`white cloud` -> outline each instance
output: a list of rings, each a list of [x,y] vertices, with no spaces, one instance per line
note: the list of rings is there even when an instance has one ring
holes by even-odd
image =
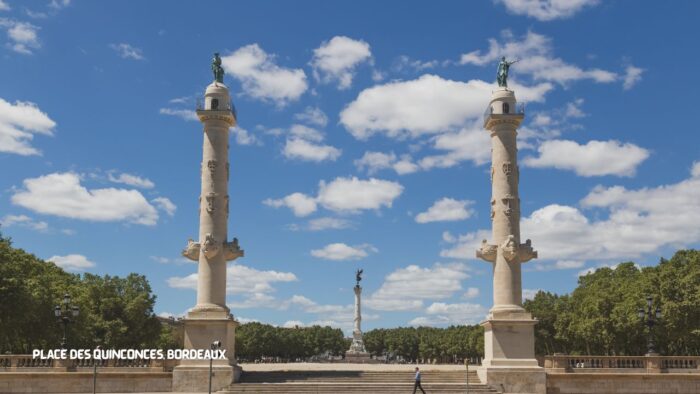
[[[352,227],[352,223],[345,219],[329,217],[323,217],[315,219],[309,221],[307,227],[309,231],[320,231],[330,229],[346,229]]]
[[[352,246],[342,243],[331,243],[320,249],[311,250],[311,255],[315,257],[327,260],[341,261],[348,260],[359,260],[365,257],[367,257],[370,252],[377,252],[377,249],[371,245],[367,244]]]
[[[425,311],[429,316],[418,317],[410,321],[408,325],[417,326],[437,326],[452,325],[475,324],[483,320],[488,311],[484,306],[478,304],[466,303],[457,303],[453,304],[438,302],[430,305]]]
[[[150,179],[141,177],[134,175],[126,173],[122,173],[117,176],[116,177],[111,171],[108,175],[108,179],[110,182],[119,183],[146,189],[152,189],[155,185]]]
[[[326,83],[337,82],[339,89],[348,89],[352,84],[355,68],[360,64],[367,61],[371,61],[371,53],[369,44],[361,40],[356,40],[343,36],[335,36],[330,41],[322,43],[319,47],[314,50],[314,54],[311,64],[314,70],[314,75],[317,80]]]
[[[42,153],[30,144],[33,138],[34,134],[49,135],[53,135],[53,130],[56,124],[48,115],[40,110],[36,104],[29,102],[17,101],[13,104],[0,98],[0,152],[11,153],[22,155],[38,155]]]
[[[319,131],[310,127],[298,124],[294,124],[290,129],[289,135],[282,150],[283,155],[290,159],[297,159],[307,161],[319,162],[328,160],[335,161],[342,154],[341,150],[332,146],[320,144],[324,139],[324,135]]]
[[[317,200],[324,208],[335,211],[340,211],[355,212],[361,210],[377,210],[384,206],[390,208],[394,200],[400,196],[404,188],[399,183],[372,178],[368,180],[361,180],[355,177],[349,178],[339,177],[329,183],[322,181],[319,184],[319,190]]]
[[[317,207],[317,204],[315,199],[304,194],[296,192],[279,199],[267,199],[263,201],[264,204],[275,208],[285,206],[292,210],[295,216],[301,217],[306,216],[316,211]]]
[[[546,168],[550,167],[567,170],[573,170],[577,175],[586,177],[611,175],[622,176],[633,176],[638,165],[648,158],[650,151],[630,143],[622,143],[614,140],[606,141],[590,141],[584,145],[568,140],[550,140],[542,143],[538,148],[539,157],[527,157],[522,161],[525,166],[540,168]]]
[[[38,27],[26,22],[20,22],[5,18],[0,18],[0,27],[5,28],[9,40],[8,47],[18,53],[28,55],[32,54],[34,49],[39,49],[41,46],[38,36]]]
[[[693,176],[678,183],[630,190],[620,186],[605,187],[597,186],[580,202],[584,208],[595,209],[592,216],[597,219],[590,219],[576,207],[553,204],[536,210],[521,222],[522,236],[533,239],[533,247],[539,252],[539,261],[571,261],[562,263],[554,263],[554,268],[565,269],[574,268],[578,261],[595,261],[604,262],[634,259],[647,255],[660,253],[662,248],[682,249],[700,242],[700,198],[700,173],[693,172]],[[440,256],[467,259],[472,259],[481,239],[490,239],[490,231],[481,230],[477,232],[460,235],[450,248],[442,251]],[[544,268],[550,268],[548,263]]]
[[[641,80],[644,69],[630,65],[626,67],[625,72],[623,79],[623,87],[625,90],[629,90]]]
[[[222,65],[225,71],[240,81],[244,92],[251,97],[265,101],[275,102],[279,106],[283,106],[292,101],[296,101],[308,89],[305,72],[301,69],[292,69],[280,67],[274,61],[276,56],[267,54],[258,44],[251,44],[240,48],[229,55],[222,57]]]
[[[477,232],[473,232],[462,235],[455,236],[447,232],[443,233],[442,240],[451,245],[446,249],[441,250],[440,255],[441,257],[458,259],[475,259],[475,254],[483,239],[490,239],[491,235],[491,230],[478,230]]]
[[[410,265],[404,268],[400,268],[389,274],[385,279],[381,287],[368,298],[365,303],[369,309],[394,311],[403,310],[417,310],[423,307],[423,300],[436,300],[449,298],[455,293],[462,290],[461,281],[469,277],[466,265],[457,263],[451,264],[438,264],[426,269],[416,265]]]
[[[77,174],[70,172],[65,173],[54,173],[34,178],[25,179],[23,183],[24,189],[15,190],[11,198],[12,203],[39,213],[90,221],[124,221],[146,225],[155,225],[158,219],[158,212],[139,191],[113,188],[93,189],[89,190],[80,183],[81,179]]]
[[[400,72],[405,70],[422,71],[435,68],[439,66],[440,62],[436,60],[426,61],[422,61],[413,59],[405,55],[400,55],[394,62],[392,67],[395,71]]]
[[[304,323],[298,320],[290,320],[288,321],[287,321],[281,326],[285,328],[290,328],[303,327],[305,326]]]
[[[233,295],[241,295],[245,298],[243,302],[237,302],[230,304],[236,308],[275,307],[279,302],[271,294],[275,292],[274,284],[279,283],[287,283],[299,280],[293,273],[270,270],[259,270],[238,264],[232,264],[227,266],[227,284],[226,293]],[[196,290],[198,274],[194,273],[184,277],[171,277],[167,279],[168,286],[174,288]]]
[[[291,159],[297,159],[318,162],[329,160],[334,161],[341,155],[342,151],[339,149],[329,145],[316,144],[306,140],[298,138],[292,138],[287,140],[283,149],[284,156]]]
[[[237,127],[230,128],[231,135],[235,138],[236,143],[239,145],[262,145],[262,142],[253,134],[247,130],[239,126],[235,126]]]
[[[457,221],[466,219],[470,217],[474,214],[474,209],[466,208],[475,202],[468,200],[457,200],[446,197],[436,201],[426,212],[419,213],[415,218],[416,223],[425,223],[441,221]]]
[[[161,108],[159,111],[160,114],[176,116],[188,121],[197,121],[199,120],[194,110],[177,109],[167,108]]]
[[[346,333],[350,333],[352,329],[354,316],[353,305],[320,304],[306,297],[299,295],[295,295],[289,299],[282,302],[278,305],[281,309],[286,309],[290,307],[299,307],[303,312],[308,313],[315,314],[317,319],[305,324],[305,326],[311,326],[315,325],[336,327],[343,329]],[[374,320],[378,318],[377,314],[363,313],[363,320]]]
[[[415,172],[420,168],[412,160],[409,155],[402,155],[400,159],[392,152],[388,153],[366,151],[362,157],[354,161],[355,166],[361,171],[364,170],[371,175],[382,169],[393,169],[397,174],[402,175]]]
[[[509,12],[518,15],[525,15],[536,19],[540,21],[549,21],[557,19],[562,19],[570,17],[577,13],[586,7],[596,6],[600,0],[506,0],[494,0],[503,4]]]
[[[700,161],[699,161],[692,163],[691,171],[691,175],[693,178],[697,178],[700,177]]]
[[[480,295],[480,291],[478,288],[474,287],[469,287],[463,296],[464,298],[468,298],[469,299],[478,297]]]
[[[42,221],[37,221],[25,215],[5,215],[0,221],[0,226],[6,228],[17,225],[18,226],[29,228],[36,231],[43,232],[47,232],[49,227],[46,222]]]
[[[11,10],[10,6],[3,0],[0,0],[0,11],[7,11]]]
[[[66,7],[70,5],[71,1],[72,0],[51,0],[51,1],[48,6],[54,9],[59,10]]]
[[[280,199],[267,199],[262,202],[266,205],[277,208],[285,206],[293,210],[295,216],[306,216],[316,211],[319,204],[326,209],[338,212],[357,213],[362,210],[377,210],[384,206],[390,208],[393,202],[403,192],[403,187],[399,183],[372,178],[368,180],[361,180],[355,177],[349,178],[339,177],[328,183],[320,180],[318,194],[316,198],[297,192]]]
[[[462,55],[461,64],[490,65],[494,66],[503,55],[510,59],[519,59],[519,62],[511,68],[514,75],[525,74],[532,76],[533,80],[554,82],[562,84],[579,80],[589,79],[599,83],[608,83],[616,81],[619,77],[616,73],[596,68],[585,70],[575,65],[567,63],[563,60],[553,55],[551,39],[546,36],[529,31],[521,40],[516,39],[511,32],[507,30],[502,33],[503,44],[499,44],[498,40],[489,38],[489,49],[485,54],[478,50]],[[512,88],[516,91],[520,93],[518,89]]]
[[[534,262],[533,266],[533,270],[538,271],[563,270],[570,269],[575,269],[583,267],[586,263],[584,261],[574,260],[559,260],[553,263]]]
[[[64,270],[76,272],[79,271],[84,271],[95,266],[95,263],[89,260],[85,256],[78,254],[68,254],[70,255],[61,256],[55,255],[45,260],[53,262],[58,266],[64,269]]]
[[[316,107],[307,106],[303,112],[295,114],[294,117],[298,121],[307,123],[314,126],[323,127],[327,125],[328,121],[328,117],[320,108]]]
[[[471,161],[478,166],[489,162],[491,154],[490,151],[490,138],[488,133],[476,121],[468,127],[466,127],[456,132],[450,132],[439,135],[434,139],[433,148],[437,150],[445,151],[445,153],[429,155],[422,158],[418,161],[419,167],[424,170],[429,170],[435,168],[446,168],[454,166],[464,161]]]
[[[426,74],[415,80],[393,82],[364,89],[357,98],[343,109],[340,115],[340,121],[356,139],[365,140],[374,134],[381,132],[392,138],[413,137],[459,129],[465,122],[479,118],[483,113],[493,88],[492,84],[477,79],[466,82],[447,80],[435,75]],[[522,101],[542,101],[546,93],[552,88],[551,84],[544,83],[530,87],[517,85],[518,96]]]
[[[525,300],[532,300],[538,292],[542,290],[543,289],[523,289],[522,294],[522,298]]]
[[[144,58],[142,50],[129,44],[125,43],[120,43],[118,44],[110,44],[110,46],[121,58],[128,59],[139,60],[143,60]]]
[[[162,210],[169,216],[173,216],[177,209],[176,205],[169,199],[165,197],[158,197],[151,200],[156,206],[158,208]]]

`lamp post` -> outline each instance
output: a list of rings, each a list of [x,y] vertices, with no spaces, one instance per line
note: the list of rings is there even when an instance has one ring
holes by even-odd
[[[79,309],[76,305],[71,305],[71,298],[69,294],[65,292],[62,305],[56,305],[54,309],[55,315],[59,322],[63,324],[63,337],[61,343],[61,348],[65,349],[67,345],[67,330],[68,324],[72,322],[79,314]]]
[[[653,307],[653,296],[647,296],[646,301],[647,305],[646,308],[638,308],[638,315],[640,319],[646,325],[648,330],[647,345],[647,355],[654,355],[658,354],[655,349],[655,346],[653,336],[653,327],[662,316],[661,312],[661,308],[657,304],[655,310]]]
[[[213,361],[213,357],[214,356],[210,357],[209,374],[209,384],[208,393],[211,394],[212,390],[212,377]],[[211,348],[212,350],[216,350],[220,349],[222,345],[221,341],[217,340],[213,342],[212,341]]]

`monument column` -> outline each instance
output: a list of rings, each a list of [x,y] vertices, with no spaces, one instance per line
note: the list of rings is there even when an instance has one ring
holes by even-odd
[[[537,322],[522,306],[521,264],[537,257],[537,252],[533,250],[530,239],[521,244],[520,227],[519,169],[517,162],[517,129],[524,117],[524,109],[518,108],[514,92],[507,88],[508,68],[515,62],[507,62],[503,57],[498,70],[498,89],[492,92],[491,100],[484,116],[484,128],[490,133],[492,152],[491,180],[492,184],[491,212],[492,228],[491,244],[485,239],[475,256],[491,263],[493,268],[493,305],[485,321],[481,323],[485,330],[485,357],[478,372],[481,380],[497,387],[502,386],[505,392],[532,393],[544,393],[546,389],[544,372],[535,359],[534,327]]]
[[[360,286],[361,276],[364,270],[360,269],[356,273],[356,286],[353,288],[355,296],[354,319],[353,339],[349,350],[347,351],[345,356],[346,362],[366,362],[370,360],[370,356],[365,347],[362,334],[361,325],[361,297],[362,287]]]
[[[198,263],[196,304],[188,313],[184,320],[184,349],[209,349],[213,341],[221,341],[221,348],[226,350],[227,360],[214,360],[214,376],[211,387],[218,390],[235,381],[240,369],[236,366],[235,351],[235,328],[237,324],[226,305],[226,262],[244,256],[236,238],[229,242],[227,228],[229,208],[228,184],[229,178],[228,152],[229,148],[229,128],[236,125],[236,114],[230,98],[229,90],[223,83],[223,71],[220,57],[216,53],[212,63],[214,81],[206,89],[203,102],[198,104],[197,115],[203,126],[203,144],[201,170],[201,193],[199,199],[199,242],[190,239],[182,255]],[[209,360],[183,360],[173,373],[173,391],[207,391]]]

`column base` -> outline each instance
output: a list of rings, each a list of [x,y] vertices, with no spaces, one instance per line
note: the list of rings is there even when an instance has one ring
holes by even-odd
[[[184,320],[184,349],[211,349],[212,342],[221,340],[221,349],[225,349],[227,358],[223,360],[213,360],[212,390],[219,390],[239,380],[241,369],[236,365],[235,350],[235,329],[238,324],[224,308],[193,308]],[[173,369],[173,382],[172,391],[177,392],[199,392],[208,390],[209,368],[210,360],[181,360],[179,365]]]
[[[538,320],[533,320],[531,314],[516,306],[505,305],[492,308],[486,321],[480,323],[484,327],[485,351],[485,357],[477,371],[481,381],[504,393],[532,393],[542,394],[546,393],[546,375],[544,369],[538,366],[534,351],[534,327]]]

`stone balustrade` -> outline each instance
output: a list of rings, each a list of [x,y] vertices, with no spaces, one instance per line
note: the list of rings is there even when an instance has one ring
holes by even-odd
[[[605,373],[638,373],[642,372],[651,373],[700,373],[700,356],[657,356],[653,355],[643,356],[600,356],[578,355],[554,355],[544,357],[544,366],[546,370],[559,372],[586,373],[596,372]]]
[[[117,359],[97,360],[91,359],[71,360],[43,359],[34,358],[30,355],[0,355],[0,372],[37,371],[57,372],[62,371],[83,371],[87,368],[93,368],[97,362],[98,368],[116,371],[132,371],[139,370],[156,372],[161,371],[170,372],[179,362],[179,360],[138,359],[130,360]]]

